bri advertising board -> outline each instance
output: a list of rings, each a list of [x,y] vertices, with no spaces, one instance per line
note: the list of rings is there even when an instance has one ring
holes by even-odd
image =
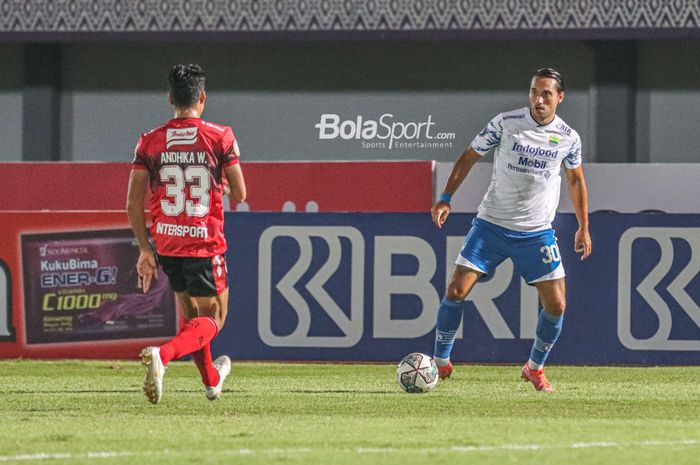
[[[227,216],[226,231],[230,246],[227,260],[232,284],[228,324],[214,342],[215,353],[226,352],[239,359],[272,360],[299,360],[396,361],[411,351],[432,352],[436,310],[473,214],[452,214],[442,231],[434,227],[427,213],[298,215],[238,213]],[[559,248],[567,273],[568,306],[563,333],[550,358],[551,363],[592,364],[697,364],[700,349],[700,215],[642,215],[592,214],[591,221],[594,254],[583,263],[573,251],[573,239],[577,224],[573,214],[561,214],[555,223]],[[470,296],[453,353],[454,361],[481,363],[520,363],[527,357],[535,334],[538,306],[537,292],[514,274],[512,262],[506,261],[486,280],[479,283]]]
[[[442,231],[435,228],[427,213],[325,213],[301,214],[228,212],[225,229],[230,248],[227,258],[231,289],[228,323],[214,342],[214,353],[227,353],[240,360],[396,361],[410,351],[432,352],[436,309],[473,214],[452,214]],[[175,301],[162,274],[153,291],[145,296],[137,290],[134,266],[138,254],[123,212],[41,213],[0,212],[3,240],[0,244],[0,358],[135,358],[142,346],[162,343],[177,332]],[[568,307],[562,335],[550,358],[552,364],[698,364],[700,344],[700,214],[591,214],[594,254],[584,263],[573,252],[573,238],[577,225],[573,214],[560,214],[554,225],[567,273]],[[527,355],[534,338],[538,307],[537,293],[514,274],[512,263],[506,260],[489,279],[478,283],[469,299],[453,354],[454,361],[477,363],[520,363]]]

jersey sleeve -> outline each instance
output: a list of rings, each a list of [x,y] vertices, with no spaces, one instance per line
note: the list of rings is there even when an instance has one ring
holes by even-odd
[[[144,143],[144,138],[142,134],[139,138],[136,146],[134,150],[134,157],[132,163],[132,169],[148,169],[148,165],[146,164],[145,159],[142,154],[142,151]]]
[[[570,169],[574,169],[580,166],[582,161],[581,154],[581,142],[580,137],[576,134],[575,138],[570,148],[568,153],[563,162],[566,168]]]
[[[499,145],[500,143],[503,131],[503,121],[502,116],[500,113],[490,121],[486,126],[474,139],[471,144],[471,147],[478,153],[483,156],[490,150]]]
[[[220,159],[222,168],[239,163],[240,155],[238,148],[237,140],[231,128],[227,126],[221,140],[221,154]]]

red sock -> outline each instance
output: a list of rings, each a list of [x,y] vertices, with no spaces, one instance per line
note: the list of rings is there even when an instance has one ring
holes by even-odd
[[[217,370],[214,368],[212,360],[211,347],[209,342],[201,349],[193,353],[192,356],[193,360],[200,372],[202,381],[205,387],[212,387],[217,386],[220,380],[220,376]]]
[[[216,336],[218,329],[215,320],[210,317],[197,317],[187,322],[182,328],[178,335],[160,347],[160,356],[163,364],[167,365],[170,361],[195,352],[207,345]]]

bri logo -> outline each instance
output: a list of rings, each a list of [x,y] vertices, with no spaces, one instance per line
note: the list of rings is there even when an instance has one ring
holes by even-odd
[[[700,341],[696,335],[700,325],[700,307],[693,283],[700,274],[700,263],[695,258],[700,250],[700,228],[682,227],[631,227],[621,235],[619,243],[618,291],[618,337],[622,345],[632,350],[687,351],[700,351]],[[644,331],[640,331],[640,324],[632,323],[649,314],[653,314],[651,326],[646,323]],[[639,268],[640,264],[646,264],[647,268],[654,266],[643,276],[636,276],[634,270]],[[694,332],[679,336],[679,328],[686,329],[694,326]],[[650,248],[658,250],[657,254],[650,256]],[[635,247],[636,240],[641,242]]]
[[[516,152],[525,154],[531,157],[543,157],[552,159],[556,159],[558,155],[558,150],[547,150],[542,148],[529,145],[523,145],[515,141],[511,150]]]
[[[166,148],[170,149],[169,148],[174,145],[194,145],[197,140],[198,127],[189,127],[187,128],[168,128],[166,135]]]
[[[347,226],[271,226],[262,233],[259,240],[259,257],[258,332],[262,341],[272,347],[324,347],[347,348],[355,346],[363,335],[364,289],[364,238],[357,228]],[[319,334],[312,327],[312,321],[318,318],[318,314],[312,310],[318,305],[338,329],[331,334]],[[273,322],[284,315],[285,311],[294,313],[295,326],[290,332],[288,327],[282,334],[275,333]],[[331,287],[326,284],[334,279],[342,281],[343,288],[349,291],[347,298],[329,292]],[[327,250],[324,263],[319,268],[314,265],[314,255],[319,256],[319,246]],[[285,265],[285,256],[290,254],[289,247],[298,250],[295,263]],[[284,248],[284,254],[274,253],[275,243]]]

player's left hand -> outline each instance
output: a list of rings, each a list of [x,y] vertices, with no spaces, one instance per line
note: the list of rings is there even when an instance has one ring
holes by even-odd
[[[592,243],[590,235],[588,229],[578,229],[575,235],[575,251],[582,254],[581,261],[585,260],[589,257],[592,252]]]
[[[158,279],[158,269],[155,257],[152,251],[141,251],[139,257],[137,264],[138,280],[138,287],[142,289],[144,294],[149,291],[153,278]]]

